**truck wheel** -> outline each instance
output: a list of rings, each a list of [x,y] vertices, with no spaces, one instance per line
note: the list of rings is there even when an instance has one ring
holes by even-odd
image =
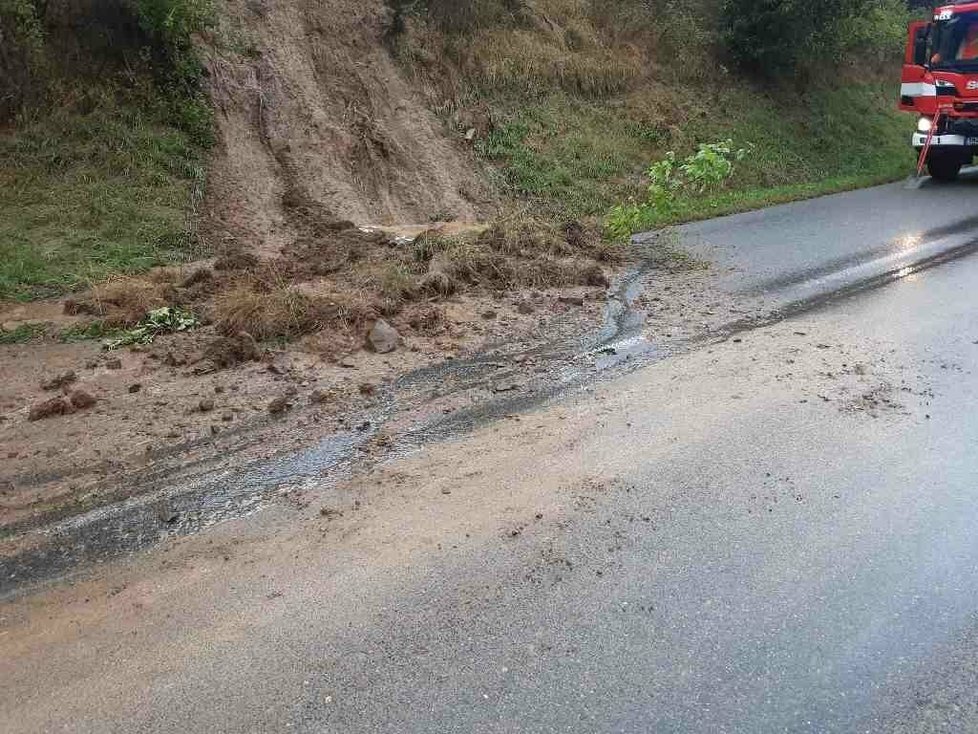
[[[963,163],[960,158],[956,157],[942,155],[936,156],[928,156],[927,166],[929,174],[937,181],[948,182],[956,180],[962,167]]]

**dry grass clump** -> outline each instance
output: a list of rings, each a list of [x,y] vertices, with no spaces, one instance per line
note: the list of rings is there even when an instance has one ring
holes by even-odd
[[[354,294],[333,293],[325,294],[311,293],[283,278],[271,280],[250,277],[239,280],[231,287],[217,294],[210,310],[214,322],[221,333],[231,335],[245,332],[260,341],[277,340],[292,340],[328,327],[334,330],[356,330],[376,312],[370,303]]]
[[[128,327],[136,324],[151,310],[162,307],[173,300],[174,288],[169,279],[158,274],[151,274],[147,277],[135,277],[125,276],[115,277],[93,286],[89,292],[77,298],[65,300],[65,312],[71,314],[86,314],[100,317],[107,327]]]
[[[621,92],[629,88],[642,74],[642,61],[630,48],[605,48],[590,44],[577,48],[569,48],[567,39],[573,37],[570,33],[559,41],[533,30],[514,30],[506,29],[483,34],[472,44],[469,60],[472,71],[484,86],[493,89],[518,92],[551,91],[556,88],[589,97],[603,97]]]
[[[621,248],[605,243],[597,233],[577,223],[571,223],[558,227],[531,221],[519,220],[498,223],[484,232],[474,236],[451,238],[424,235],[414,243],[414,258],[424,271],[418,283],[422,291],[432,296],[446,295],[473,287],[496,291],[508,291],[526,288],[544,288],[577,285],[602,286],[608,282],[600,263],[620,260],[623,255]]]
[[[502,0],[427,0],[425,14],[400,23],[400,32],[396,39],[398,53],[404,57],[408,67],[450,98],[462,96],[468,98],[473,84],[485,89],[520,94],[550,93],[557,89],[589,97],[606,97],[631,88],[645,73],[648,61],[639,44],[627,42],[625,34],[613,33],[607,26],[620,19],[618,13],[597,12],[595,5],[585,0],[537,0],[531,3]],[[633,0],[628,5],[639,4]]]
[[[223,334],[249,333],[260,341],[294,338],[318,329],[323,323],[323,308],[317,301],[293,287],[281,287],[270,289],[256,289],[251,283],[243,283],[218,295],[213,305],[214,322]]]

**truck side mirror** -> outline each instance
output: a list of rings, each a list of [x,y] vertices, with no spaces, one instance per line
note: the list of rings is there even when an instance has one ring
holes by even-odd
[[[913,47],[913,64],[919,66],[928,66],[928,45],[930,24],[914,28]]]

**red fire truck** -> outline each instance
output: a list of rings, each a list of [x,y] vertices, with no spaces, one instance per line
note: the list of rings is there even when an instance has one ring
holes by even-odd
[[[918,176],[925,166],[933,178],[942,181],[955,180],[963,166],[971,163],[978,150],[978,0],[967,0],[935,7],[932,21],[917,21],[910,24],[902,76],[900,109],[916,113],[920,116],[911,143],[918,152]]]

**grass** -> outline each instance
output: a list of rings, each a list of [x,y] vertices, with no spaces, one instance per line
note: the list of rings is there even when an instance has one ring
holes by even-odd
[[[493,164],[498,186],[512,198],[528,200],[555,219],[601,216],[615,203],[643,196],[643,170],[670,149],[681,155],[692,151],[697,143],[732,138],[738,144],[754,143],[755,153],[739,165],[726,190],[713,196],[680,201],[659,219],[643,224],[651,227],[892,180],[909,170],[912,158],[907,143],[912,120],[895,111],[890,83],[861,83],[834,89],[818,89],[799,99],[788,91],[771,93],[742,87],[690,89],[688,95],[670,99],[668,93],[638,92],[617,100],[594,101],[560,92],[526,105],[507,99],[494,101],[499,125],[476,146],[481,156]]]
[[[39,340],[43,338],[47,331],[47,325],[40,323],[31,323],[18,326],[11,330],[5,330],[0,327],[0,345],[7,345],[24,344]]]
[[[0,300],[27,300],[58,295],[118,273],[139,273],[155,266],[186,260],[192,255],[194,244],[188,233],[188,212],[203,183],[202,154],[186,131],[165,122],[165,116],[134,106],[125,106],[108,97],[87,112],[58,111],[21,122],[13,132],[0,132]]]

